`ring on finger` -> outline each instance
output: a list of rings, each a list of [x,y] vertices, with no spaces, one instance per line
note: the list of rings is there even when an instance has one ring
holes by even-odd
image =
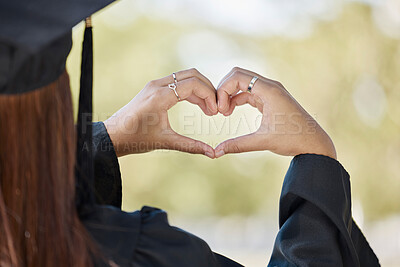
[[[172,74],[174,81],[175,85],[177,83],[176,74],[174,71]]]
[[[250,82],[248,86],[247,92],[251,93],[251,91],[255,83],[258,79],[257,75],[256,77],[255,75]]]
[[[177,86],[177,85],[176,83],[172,83],[168,85],[169,89],[171,89],[175,94],[179,102],[181,99],[178,94],[176,90]]]

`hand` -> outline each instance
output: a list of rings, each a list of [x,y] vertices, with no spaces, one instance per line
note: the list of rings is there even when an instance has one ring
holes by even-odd
[[[177,96],[167,85],[174,82],[172,75],[156,80],[150,82],[125,106],[104,122],[108,132],[116,150],[117,156],[121,156],[134,153],[142,153],[158,149],[165,149],[176,150],[196,154],[203,154],[211,158],[215,158],[214,149],[205,143],[177,134],[171,127],[168,118],[167,111],[178,102]],[[182,71],[176,73],[177,83],[176,90],[181,100],[186,100],[199,106],[205,114],[210,116],[217,114],[216,91],[211,82],[199,72],[193,68],[188,70]]]
[[[247,103],[256,108],[262,113],[262,120],[259,129],[253,133],[224,141],[216,147],[215,152],[216,157],[231,153],[238,153],[252,151],[269,150],[277,154],[294,156],[299,154],[310,153],[325,155],[336,159],[336,152],[333,143],[328,135],[318,124],[300,105],[279,82],[268,79],[250,71],[238,68],[234,68],[229,74],[224,77],[217,89],[218,107],[219,112],[228,117],[236,107]],[[252,89],[251,93],[246,92],[251,79],[255,76],[259,77]]]

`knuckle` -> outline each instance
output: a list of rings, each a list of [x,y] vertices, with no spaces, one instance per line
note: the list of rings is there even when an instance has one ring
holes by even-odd
[[[151,88],[156,87],[156,81],[154,80],[152,80],[148,82],[146,86],[147,87]]]
[[[238,80],[241,74],[239,71],[235,71],[235,73],[234,71],[231,77],[235,80]]]
[[[195,81],[195,82],[199,83],[202,82],[200,78],[198,77],[193,77]]]
[[[269,87],[273,87],[279,89],[283,89],[284,87],[282,83],[276,80],[268,79],[267,82],[268,80]]]
[[[200,79],[197,77],[191,77],[190,79],[190,83],[192,86],[196,86],[200,83]]]
[[[232,71],[233,73],[238,72],[242,70],[240,67],[236,66],[232,68]]]
[[[273,81],[277,87],[284,88],[284,87],[282,83],[278,81]]]
[[[193,75],[197,75],[199,73],[197,69],[195,68],[191,68],[188,70],[189,74]]]
[[[277,87],[271,87],[270,89],[269,87],[268,94],[271,96],[277,99],[280,98],[284,97],[285,95],[284,91],[281,88]]]
[[[258,81],[264,85],[262,87],[266,90],[272,93],[280,93],[282,91],[283,87],[279,82],[270,80],[268,81]]]
[[[270,91],[271,91],[277,94],[281,94],[283,92],[283,88],[284,88],[279,82],[277,83],[274,82],[270,87]]]

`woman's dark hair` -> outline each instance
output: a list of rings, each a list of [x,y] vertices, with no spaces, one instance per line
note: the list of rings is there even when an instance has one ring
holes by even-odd
[[[25,266],[30,267],[77,266],[92,266],[89,235],[79,219],[75,206],[75,182],[74,173],[76,140],[73,116],[73,109],[68,75],[65,71],[56,81],[42,88],[28,93],[16,95],[0,95],[0,266]]]

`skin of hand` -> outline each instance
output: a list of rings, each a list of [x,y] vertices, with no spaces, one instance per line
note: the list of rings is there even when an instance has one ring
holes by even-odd
[[[236,106],[248,104],[258,109],[262,114],[261,124],[258,130],[253,133],[224,141],[215,148],[215,155],[217,158],[229,153],[239,153],[251,151],[255,151],[268,150],[277,154],[291,156],[307,153],[320,154],[336,159],[336,151],[333,142],[327,134],[312,117],[300,105],[279,82],[268,79],[248,70],[235,67],[222,80],[217,89],[218,111],[226,116],[231,115]],[[249,84],[254,75],[259,78],[255,83],[250,94],[247,90]]]
[[[142,153],[158,149],[176,150],[196,154],[203,154],[211,158],[215,158],[214,149],[205,143],[177,134],[171,127],[168,119],[168,115],[167,111],[178,102],[177,95],[167,86],[174,82],[173,75],[169,76],[149,82],[129,103],[104,122],[106,128],[113,143],[117,156],[121,156],[136,153]],[[176,85],[176,90],[181,100],[185,100],[199,106],[205,114],[211,116],[217,114],[216,89],[208,79],[195,69],[181,71],[176,73],[177,84]]]

